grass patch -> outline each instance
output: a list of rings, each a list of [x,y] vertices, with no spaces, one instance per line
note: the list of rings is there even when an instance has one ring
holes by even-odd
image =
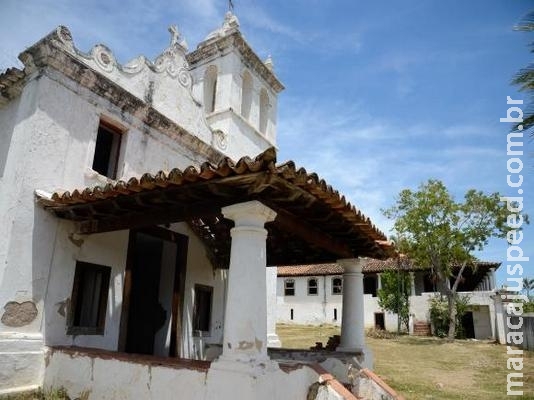
[[[367,343],[374,353],[374,371],[407,400],[429,400],[433,399],[446,400],[503,400],[512,398],[527,400],[534,400],[534,352],[524,352],[523,385],[523,396],[506,396],[507,357],[505,346],[482,341],[458,340],[451,342],[437,338],[408,336],[404,335],[382,338],[375,335],[367,338]],[[277,331],[284,347],[305,349],[315,345],[315,342],[322,341],[325,345],[329,336],[340,333],[339,327],[327,325],[319,326],[309,326],[278,324]]]
[[[40,389],[32,392],[21,393],[10,395],[0,396],[0,400],[71,400],[68,396],[67,391],[63,388],[58,388],[54,389],[44,390]]]

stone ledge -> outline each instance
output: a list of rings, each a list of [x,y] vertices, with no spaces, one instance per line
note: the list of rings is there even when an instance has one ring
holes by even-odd
[[[158,366],[179,369],[187,369],[202,372],[206,372],[210,369],[211,362],[207,361],[196,360],[168,357],[161,357],[148,355],[117,352],[105,350],[72,346],[54,346],[49,348],[52,354],[58,352],[70,355],[71,358],[82,357],[98,358],[106,360],[115,360],[151,366]]]
[[[359,352],[345,352],[321,349],[322,350],[308,350],[300,349],[278,348],[269,348],[268,353],[271,359],[279,361],[289,361],[312,362],[320,363],[325,361],[326,359],[333,358],[337,359],[343,362],[348,362],[355,358],[363,357],[363,353]]]

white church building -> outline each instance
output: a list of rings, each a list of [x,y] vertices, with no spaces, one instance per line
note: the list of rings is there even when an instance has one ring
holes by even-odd
[[[370,364],[364,341],[362,257],[387,258],[394,252],[383,233],[331,186],[292,162],[277,164],[275,155],[277,96],[285,88],[275,75],[271,59],[262,61],[243,38],[236,17],[228,12],[222,25],[190,52],[175,27],[170,27],[171,43],[153,62],[141,56],[121,66],[107,46],[97,45],[86,53],[76,48],[68,28],[61,26],[20,54],[23,69],[11,68],[0,74],[0,302],[0,395],[46,387],[65,387],[72,398],[107,399],[171,398],[198,399],[373,399],[394,398],[395,393],[366,367]],[[268,310],[266,265],[297,265],[340,261],[344,276],[341,348],[327,354],[268,350],[268,345],[278,343],[274,330],[275,320]],[[357,367],[359,374],[348,374]]]

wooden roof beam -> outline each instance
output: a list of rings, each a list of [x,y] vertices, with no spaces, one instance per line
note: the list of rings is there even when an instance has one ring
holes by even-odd
[[[340,258],[350,258],[355,257],[350,248],[350,247],[343,243],[337,241],[330,236],[321,231],[315,227],[307,223],[301,218],[300,219],[289,213],[283,210],[274,208],[277,213],[277,216],[274,224],[281,229],[291,233],[308,243],[331,253]]]

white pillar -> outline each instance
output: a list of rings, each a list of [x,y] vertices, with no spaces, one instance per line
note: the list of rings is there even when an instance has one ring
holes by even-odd
[[[409,271],[410,279],[410,287],[411,293],[410,291],[411,296],[416,296],[415,283],[415,274],[412,270],[410,273]]]
[[[377,291],[382,289],[381,277],[381,273],[377,273]]]
[[[279,348],[281,347],[281,343],[277,334],[276,333],[277,307],[277,267],[266,267],[267,305],[267,346]]]
[[[495,320],[496,334],[496,338],[500,344],[506,344],[507,340],[505,335],[506,333],[505,321],[506,317],[505,305],[503,302],[504,295],[496,294],[494,298],[495,311],[495,315],[496,321]]]
[[[489,271],[491,285],[490,290],[495,290],[497,286],[496,279],[495,268],[490,268],[490,273]]]
[[[365,259],[342,259],[337,262],[344,269],[343,280],[343,287],[341,333],[340,344],[336,351],[353,352],[361,352],[363,355],[362,365],[369,368],[372,368],[372,356],[369,349],[365,345],[364,295],[363,276],[362,269]]]
[[[224,361],[234,361],[258,364],[268,359],[267,350],[267,334],[266,257],[266,245],[267,231],[264,227],[265,223],[274,220],[276,213],[258,201],[251,201],[222,208],[223,216],[234,221],[236,226],[231,229],[232,240],[230,262],[228,277],[228,290],[224,325],[223,352],[219,360]]]

